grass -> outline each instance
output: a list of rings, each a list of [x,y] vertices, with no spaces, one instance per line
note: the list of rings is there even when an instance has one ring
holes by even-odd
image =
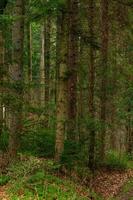
[[[8,191],[7,191],[11,199],[14,200],[45,200],[87,200],[88,198],[89,190],[84,187],[83,187],[76,183],[68,179],[62,177],[62,178],[58,177],[55,173],[53,173],[54,164],[52,161],[40,160],[36,158],[33,157],[29,160],[23,161],[14,165],[9,167],[8,177],[9,176],[10,176],[10,180],[8,186]]]

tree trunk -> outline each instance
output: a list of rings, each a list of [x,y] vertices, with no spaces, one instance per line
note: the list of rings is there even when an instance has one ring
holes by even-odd
[[[45,58],[45,70],[44,68],[45,76],[45,110],[46,108],[45,115],[46,115],[45,120],[45,127],[48,127],[49,125],[49,109],[50,93],[50,39],[51,23],[51,19],[49,15],[46,20],[45,27],[45,56],[44,54]]]
[[[95,130],[94,119],[95,115],[94,100],[94,93],[95,75],[95,65],[94,61],[95,61],[94,53],[94,49],[93,45],[94,41],[94,0],[89,0],[89,20],[88,18],[89,24],[89,28],[91,41],[90,48],[90,55],[89,72],[89,99],[88,97],[89,103],[89,114],[91,122],[91,125],[89,133],[90,138],[89,147],[89,167],[92,169],[94,169],[95,155]]]
[[[68,90],[68,128],[67,130],[68,134],[67,136],[69,140],[74,140],[77,138],[76,133],[76,125],[77,107],[77,78],[78,60],[78,53],[79,49],[78,44],[78,6],[78,0],[69,0],[69,33],[68,52],[68,63],[69,71]]]
[[[12,87],[12,89],[11,93],[13,99],[11,103],[11,123],[9,141],[9,151],[10,159],[15,159],[17,154],[17,152],[19,145],[19,141],[20,135],[22,131],[22,111],[23,91],[23,50],[24,30],[24,16],[23,18],[24,12],[24,0],[16,0],[16,2],[14,8],[14,16],[15,20],[13,24],[12,31],[12,41],[13,45],[12,56],[12,65],[9,70]]]
[[[40,103],[43,108],[45,104],[44,105],[45,99],[45,86],[44,88],[45,82],[45,75],[44,71],[45,67],[45,19],[44,22],[42,25],[41,40],[41,47],[42,45],[41,50],[41,54],[40,69]]]
[[[64,148],[65,129],[67,114],[67,82],[68,84],[67,77],[67,49],[68,35],[67,33],[68,29],[67,22],[68,24],[67,13],[65,12],[66,11],[62,12],[61,20],[61,24],[60,43],[60,56],[59,63],[60,61],[59,68],[59,83],[57,99],[57,122],[56,135],[55,154],[55,159],[58,163],[60,161]]]
[[[0,75],[1,73],[0,78],[0,89],[1,87],[0,92],[0,135],[1,135],[3,127],[3,102],[2,104],[3,89],[2,85],[3,83],[3,74],[4,60],[4,43],[2,31],[0,31]]]
[[[101,127],[100,144],[100,159],[103,161],[105,154],[105,146],[106,128],[106,122],[107,100],[107,78],[108,60],[108,34],[109,30],[108,11],[108,4],[109,4],[108,0],[101,0],[101,88],[100,105],[100,113]]]
[[[61,29],[60,22],[61,18],[60,20],[61,17],[59,12],[57,13],[56,26],[56,63],[55,78],[55,104],[57,101],[58,91],[59,77],[59,66],[60,62],[59,59],[60,45],[60,41]]]
[[[32,31],[30,22],[27,22],[27,46],[28,50],[27,48],[28,56],[28,82],[29,96],[29,103],[33,103],[31,102],[32,100],[32,90],[31,86],[32,80]]]

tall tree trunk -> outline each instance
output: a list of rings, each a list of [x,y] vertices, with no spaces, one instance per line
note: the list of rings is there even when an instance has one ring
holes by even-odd
[[[32,90],[31,86],[32,80],[32,32],[31,23],[29,22],[27,22],[27,46],[28,50],[27,48],[28,56],[28,80],[29,94],[29,102],[32,103],[31,100],[32,102]]]
[[[0,78],[0,89],[1,87],[0,92],[0,134],[1,136],[3,125],[3,102],[2,104],[3,89],[2,85],[3,83],[3,74],[4,60],[4,45],[3,34],[1,30],[0,32],[0,75],[1,73]]]
[[[45,82],[45,71],[44,73],[45,65],[45,32],[46,34],[45,29],[45,19],[44,22],[42,25],[41,40],[41,47],[42,45],[41,49],[41,53],[40,68],[40,86],[41,84],[40,89],[40,102],[41,106],[42,106],[46,105],[44,104],[45,100],[45,86],[44,88]]]
[[[68,134],[67,136],[69,140],[74,140],[77,138],[76,133],[76,125],[77,107],[77,78],[78,60],[78,50],[79,52],[78,45],[78,4],[78,0],[69,0],[69,33],[68,52],[68,62],[69,72],[68,91],[68,131],[67,129]]]
[[[50,93],[50,39],[51,23],[51,19],[49,15],[46,20],[45,27],[45,56],[44,54],[45,58],[45,67],[44,72],[45,70],[45,106],[46,110],[45,114],[46,112],[45,123],[45,127],[48,127],[49,125],[49,109]]]
[[[107,78],[108,60],[108,38],[109,26],[108,11],[108,7],[109,1],[107,0],[101,0],[101,94],[100,99],[101,103],[100,108],[100,113],[101,127],[100,144],[100,159],[103,160],[105,155],[105,146],[106,128],[106,122],[107,100]]]
[[[60,17],[61,17],[59,12],[57,12],[56,27],[56,63],[55,78],[55,104],[57,101],[58,91],[58,87],[59,81],[58,83],[59,79],[59,66],[60,62],[59,59],[60,45],[60,38],[61,32],[60,19],[61,21]]]
[[[127,140],[127,146],[126,150],[129,155],[132,155],[133,147],[133,132],[131,122],[131,109],[129,104],[128,106],[127,113],[128,117],[127,118],[126,124],[127,138],[126,136]]]
[[[94,0],[89,0],[89,20],[88,18],[89,24],[89,28],[91,41],[90,48],[90,55],[89,72],[89,99],[88,97],[89,103],[89,114],[91,122],[91,125],[89,133],[90,138],[89,149],[89,167],[92,169],[94,169],[95,149],[95,130],[94,119],[95,115],[94,104],[94,93],[95,75],[95,65],[94,60],[95,62],[94,51],[94,45],[93,47],[94,39]]]
[[[67,51],[68,33],[67,35],[68,28],[67,24],[68,22],[66,10],[63,11],[61,15],[61,19],[60,23],[61,27],[60,40],[60,49],[59,68],[59,82],[57,100],[57,122],[56,135],[55,154],[55,159],[58,163],[60,161],[64,148],[65,130],[66,121],[67,115],[67,81],[68,83],[67,76]]]
[[[22,131],[22,109],[23,89],[23,50],[24,30],[24,0],[16,0],[16,2],[14,6],[14,16],[15,20],[13,24],[12,31],[12,41],[13,45],[12,56],[12,65],[10,68],[10,75],[12,86],[12,94],[13,100],[11,103],[11,123],[9,141],[9,154],[11,159],[15,159],[17,154],[17,152],[19,145],[19,141],[20,135]]]

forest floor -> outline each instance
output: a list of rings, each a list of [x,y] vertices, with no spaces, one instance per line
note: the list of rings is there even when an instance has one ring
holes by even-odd
[[[114,199],[116,198],[113,198],[118,196],[120,200],[122,198],[119,197],[124,195],[123,192],[124,190],[125,195],[129,196],[128,195],[128,192],[133,194],[132,192],[133,190],[133,182],[131,181],[129,181],[133,179],[133,169],[129,169],[124,171],[119,171],[113,170],[115,171],[105,170],[99,171],[96,176],[94,181],[94,185],[93,187],[97,194],[102,195],[103,199],[107,200],[112,198]],[[128,184],[130,186],[129,190],[126,194],[125,191],[122,187]],[[124,199],[121,200],[123,200],[127,200],[126,198]],[[133,195],[132,196],[133,198]]]
[[[91,200],[89,199],[98,200],[133,200],[133,169],[129,169],[125,171],[113,171],[105,170],[97,171],[95,177],[92,181],[91,187],[93,188],[90,193],[89,185],[89,181],[85,183],[83,181],[79,181],[78,176],[76,182],[76,175],[71,175],[72,179],[68,175],[62,174],[58,171],[58,166],[56,166],[52,160],[39,159],[34,157],[28,158],[22,158],[22,160],[14,165],[9,167],[7,174],[1,175],[0,180],[0,200]]]

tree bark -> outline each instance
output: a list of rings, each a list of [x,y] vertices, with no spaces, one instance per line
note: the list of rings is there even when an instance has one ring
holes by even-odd
[[[27,22],[27,46],[28,50],[27,48],[28,56],[28,82],[29,96],[29,103],[33,103],[31,102],[32,100],[32,90],[31,86],[32,82],[32,32],[31,23],[29,22]]]
[[[4,66],[4,45],[3,34],[1,30],[0,33],[0,75],[1,73],[0,78],[0,89],[1,87],[0,92],[0,135],[1,135],[3,127],[3,105],[2,101],[3,91],[3,86],[2,88],[3,82],[3,72],[4,68],[3,70]]]
[[[22,111],[23,91],[23,50],[24,30],[24,0],[16,0],[16,2],[14,6],[14,15],[15,20],[13,24],[12,31],[12,41],[13,45],[12,56],[12,65],[11,65],[9,70],[12,87],[11,96],[12,94],[13,101],[12,101],[10,106],[11,112],[11,122],[9,141],[9,151],[10,159],[15,159],[17,154],[17,152],[19,145],[19,141],[22,130]]]
[[[40,103],[43,108],[45,104],[45,86],[44,88],[45,82],[45,71],[44,73],[45,65],[45,19],[44,22],[42,25],[41,40],[41,47],[42,45],[41,49],[41,53],[40,68]]]
[[[46,19],[45,28],[45,56],[44,54],[45,58],[45,70],[44,68],[45,76],[44,74],[45,78],[45,107],[46,111],[45,114],[46,112],[45,123],[45,124],[46,129],[49,125],[49,109],[50,93],[50,39],[51,23],[51,19],[49,15]]]
[[[76,135],[76,125],[77,107],[77,78],[78,60],[78,54],[79,50],[78,41],[78,0],[70,0],[68,1],[69,9],[69,31],[68,50],[68,63],[69,71],[68,76],[69,74],[68,87],[68,127],[67,131],[68,135],[67,136],[69,140],[76,140],[77,136]]]
[[[58,163],[60,161],[64,148],[65,130],[66,121],[67,117],[67,86],[68,82],[67,77],[67,51],[68,33],[67,35],[68,28],[67,24],[68,22],[66,10],[64,10],[61,15],[61,24],[60,43],[60,47],[59,72],[59,83],[57,99],[57,120],[56,135],[55,154],[55,159]]]
[[[109,2],[108,0],[101,0],[101,44],[102,42],[101,47],[101,86],[100,107],[100,113],[101,127],[100,144],[100,159],[103,160],[105,156],[105,146],[106,128],[106,123],[107,99],[107,78],[108,60],[108,46],[109,28],[108,10],[108,6]]]
[[[89,24],[89,29],[91,41],[90,48],[90,52],[89,59],[90,57],[89,70],[89,99],[88,97],[89,103],[89,114],[91,122],[91,126],[89,132],[90,141],[89,144],[89,167],[92,169],[94,169],[95,159],[95,128],[94,121],[95,116],[94,99],[94,93],[95,75],[95,59],[93,43],[94,39],[94,5],[94,0],[89,0],[89,16],[88,20]]]

